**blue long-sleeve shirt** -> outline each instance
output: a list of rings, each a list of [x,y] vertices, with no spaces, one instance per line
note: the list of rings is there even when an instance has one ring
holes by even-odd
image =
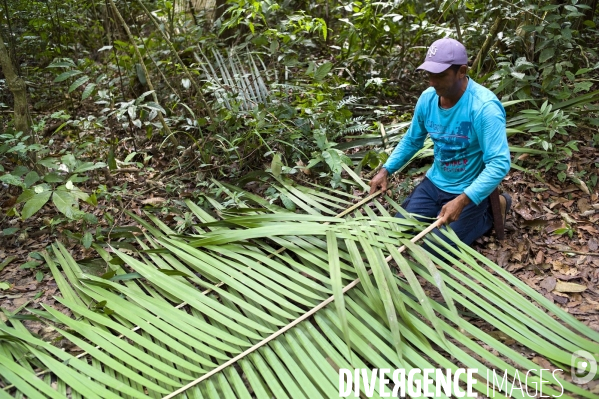
[[[396,171],[408,161],[423,145],[425,139],[428,133],[434,143],[434,161],[426,176],[441,190],[454,194],[464,193],[477,205],[488,196],[507,174],[511,165],[506,133],[506,115],[502,104],[490,90],[469,79],[467,88],[457,103],[449,109],[440,108],[439,97],[432,87],[423,92],[417,103],[412,123],[407,133],[383,166],[390,174]]]

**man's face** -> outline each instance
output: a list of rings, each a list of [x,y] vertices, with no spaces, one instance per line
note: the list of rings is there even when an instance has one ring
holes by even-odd
[[[460,68],[456,73],[451,67],[440,73],[433,73],[427,72],[429,80],[429,85],[434,88],[438,96],[443,97],[451,97],[459,93],[461,89],[460,84],[460,80],[464,74],[462,70],[464,67]]]

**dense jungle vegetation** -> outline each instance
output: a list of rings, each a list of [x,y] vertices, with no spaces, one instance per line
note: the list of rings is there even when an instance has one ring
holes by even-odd
[[[478,392],[485,393],[485,370],[505,370],[510,379],[498,397],[521,397],[543,378],[554,378],[545,393],[566,397],[598,397],[598,381],[581,377],[599,357],[599,229],[599,132],[599,34],[596,0],[541,1],[523,0],[348,1],[142,0],[0,1],[0,387],[0,397],[184,397],[338,397],[339,368],[478,368]],[[415,245],[426,224],[393,218],[400,202],[430,166],[431,141],[394,177],[395,191],[368,197],[366,181],[378,170],[409,126],[416,101],[429,82],[418,70],[430,42],[446,36],[461,40],[469,51],[469,76],[493,91],[505,106],[513,170],[503,183],[515,200],[507,243],[486,236],[475,250],[462,245],[440,259]],[[552,377],[535,375],[517,388],[517,373],[540,367],[563,371]],[[572,373],[574,353],[589,361]],[[377,382],[374,395],[385,396]]]

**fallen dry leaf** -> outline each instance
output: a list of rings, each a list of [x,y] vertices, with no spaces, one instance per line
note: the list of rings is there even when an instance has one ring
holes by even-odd
[[[599,250],[599,241],[595,238],[593,237],[589,239],[588,244],[589,251],[593,252],[597,251],[598,248]]]
[[[555,291],[558,292],[566,293],[581,292],[585,291],[587,288],[587,286],[575,283],[557,281],[555,288]]]
[[[567,307],[570,308],[579,306],[581,303],[581,301],[577,300],[576,301],[572,301],[567,304]]]
[[[577,203],[577,204],[579,211],[583,213],[593,209],[590,205],[588,199],[586,198],[580,198]]]
[[[532,210],[536,211],[538,213],[542,213],[543,211],[543,204],[540,204],[534,201],[533,201],[529,203]]]
[[[581,312],[592,312],[599,311],[599,306],[594,304],[584,304],[580,306],[578,310]]]
[[[514,207],[515,212],[519,214],[521,216],[526,220],[530,221],[535,219],[535,218],[532,213],[530,208],[525,205],[524,203],[520,202]]]
[[[585,182],[582,181],[572,173],[570,172],[567,173],[567,174],[570,179],[577,185],[579,189],[583,191],[585,194],[590,195],[590,193],[587,186]]]
[[[551,363],[546,359],[542,357],[536,356],[532,359],[533,362],[542,367],[545,369],[551,370]]]
[[[595,229],[593,226],[587,225],[583,225],[585,226],[578,226],[578,229],[584,230],[592,234],[599,234],[599,230]]]
[[[555,273],[554,276],[557,279],[566,281],[576,279],[582,277],[578,274],[574,275],[564,275],[559,273]]]
[[[142,204],[147,205],[156,205],[162,203],[166,201],[166,199],[161,197],[153,197],[141,201]]]
[[[535,258],[535,264],[539,265],[539,264],[543,263],[544,257],[543,250],[542,252],[540,249]],[[551,291],[550,289],[549,291]]]
[[[500,267],[504,267],[506,266],[508,262],[507,262],[510,257],[511,253],[510,251],[500,251],[500,252],[497,258],[497,263]]]
[[[511,259],[515,261],[522,262],[522,253],[520,252],[516,252],[518,253],[513,253]]]
[[[553,294],[552,293],[553,300],[558,303],[563,305],[568,303],[569,302],[569,298],[566,296],[568,295],[557,293],[561,295]]]
[[[540,287],[543,288],[549,292],[554,290],[556,286],[557,282],[555,278],[553,277],[547,277],[540,283]]]
[[[520,270],[524,268],[525,266],[524,264],[518,263],[517,264],[513,264],[509,266],[508,265],[507,271],[512,272],[512,273]]]
[[[524,220],[522,223],[523,226],[528,227],[533,227],[544,226],[550,223],[549,222],[549,221],[543,219],[537,218],[538,219],[528,220]]]
[[[551,221],[545,228],[545,230],[547,233],[551,233],[561,228],[565,228],[566,227],[565,223],[561,220]]]
[[[554,192],[558,194],[560,194],[564,192],[560,189],[550,184],[547,184],[548,187]]]
[[[300,160],[296,162],[296,165],[300,167],[301,172],[307,175],[310,175],[311,173],[310,169],[306,168],[304,162],[303,162]]]
[[[560,212],[560,214],[565,221],[570,224],[576,224],[577,222],[577,221],[573,219],[570,215],[565,212]]]

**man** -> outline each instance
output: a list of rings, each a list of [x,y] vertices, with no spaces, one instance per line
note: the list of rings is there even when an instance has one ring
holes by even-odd
[[[429,48],[424,63],[417,68],[428,73],[430,87],[422,93],[417,103],[410,129],[370,184],[372,194],[379,188],[387,190],[388,176],[400,168],[421,148],[427,135],[434,141],[434,162],[424,179],[402,205],[406,211],[427,217],[437,217],[445,225],[449,225],[463,242],[469,244],[491,229],[493,223],[488,197],[509,171],[511,165],[506,133],[505,110],[495,94],[467,77],[467,55],[465,47],[454,39],[445,38],[435,41]],[[500,201],[504,219],[511,204],[511,198],[506,194],[501,194]],[[439,231],[435,230],[436,235],[444,237]]]

